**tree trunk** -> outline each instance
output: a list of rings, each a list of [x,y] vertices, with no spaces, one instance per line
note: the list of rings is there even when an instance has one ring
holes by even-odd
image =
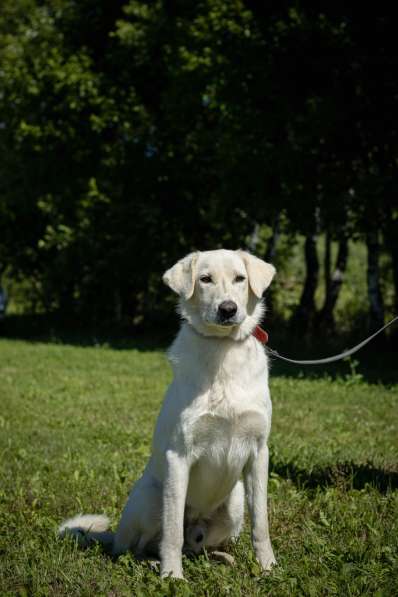
[[[394,218],[391,210],[389,210],[387,214],[386,222],[384,230],[385,245],[390,254],[392,263],[393,272],[394,294],[394,314],[398,316],[398,216]]]
[[[393,315],[396,316],[398,315],[398,239],[394,238],[390,248],[391,255],[392,261],[393,272],[394,290],[394,310]],[[398,348],[398,327],[395,323],[390,333],[390,336],[393,340],[394,346]]]
[[[255,253],[256,251],[259,240],[259,233],[260,227],[258,223],[255,223],[252,233],[250,236],[248,243],[248,247],[249,251]]]
[[[58,304],[58,310],[61,317],[67,319],[74,315],[75,308],[74,291],[74,284],[72,280],[68,280],[70,281],[66,281],[59,291]],[[51,305],[51,300],[47,304]],[[51,308],[50,306],[46,308]]]
[[[370,330],[373,331],[383,326],[384,324],[384,308],[382,295],[379,280],[379,254],[380,250],[378,229],[369,232],[367,236],[368,265],[367,274],[368,293],[369,303]]]
[[[330,243],[328,248],[329,255],[327,258],[325,254],[325,271],[327,266],[326,262],[328,258],[329,263],[328,264],[329,270],[325,272],[325,282],[326,290],[324,303],[319,316],[319,323],[327,327],[332,328],[334,327],[334,309],[338,299],[345,274],[348,258],[348,238],[343,234],[339,242],[338,254],[336,260],[335,266],[332,276],[330,273]]]
[[[325,247],[324,268],[325,290],[325,303],[326,301],[326,297],[328,297],[330,293],[331,285],[331,244],[332,240],[331,238],[330,229],[328,228],[326,232],[325,239]]]
[[[280,212],[277,212],[274,219],[273,223],[273,227],[272,234],[269,240],[265,256],[265,261],[272,263],[275,258],[276,254],[276,249],[280,234]]]
[[[116,323],[120,325],[122,321],[123,310],[122,309],[122,300],[120,288],[116,285],[113,293],[114,303],[114,311],[113,316]]]
[[[274,219],[273,224],[272,234],[268,242],[267,247],[265,254],[265,261],[271,263],[275,260],[277,245],[280,234],[280,212],[277,212]],[[274,297],[274,286],[272,285],[267,289],[266,300],[266,304],[267,312],[273,313]]]
[[[398,315],[398,242],[391,246],[390,250],[392,262],[393,271],[394,293],[394,315]]]
[[[306,266],[306,276],[300,302],[293,317],[293,327],[300,332],[305,332],[311,327],[316,315],[315,298],[315,294],[318,282],[319,268],[319,264],[316,246],[316,234],[310,234],[306,237],[304,250]]]

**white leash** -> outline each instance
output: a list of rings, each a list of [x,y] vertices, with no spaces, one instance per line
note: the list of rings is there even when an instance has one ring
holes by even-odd
[[[267,347],[268,352],[279,359],[290,363],[302,365],[317,365],[329,363],[338,361],[352,355],[358,351],[383,331],[398,320],[398,315],[389,322],[373,334],[354,347],[350,349],[339,354],[333,356],[315,360],[297,360],[285,357],[279,354],[277,351]]]

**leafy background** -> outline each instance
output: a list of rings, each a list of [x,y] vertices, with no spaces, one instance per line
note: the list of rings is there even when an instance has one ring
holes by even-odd
[[[178,258],[194,249],[245,247],[277,264],[280,275],[269,302],[271,319],[303,334],[319,329],[345,331],[375,327],[398,309],[397,111],[396,40],[394,20],[383,5],[355,7],[339,2],[310,6],[303,2],[207,1],[64,0],[3,0],[0,23],[0,268],[10,296],[10,311],[60,314],[69,321],[136,325],[164,321],[170,306],[159,275]]]

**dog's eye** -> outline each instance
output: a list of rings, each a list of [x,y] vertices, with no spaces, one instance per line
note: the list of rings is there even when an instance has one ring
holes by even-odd
[[[212,282],[212,280],[211,276],[207,275],[204,275],[200,277],[200,281],[206,284],[208,284]]]
[[[246,279],[245,276],[241,275],[237,275],[234,280],[234,282],[238,283],[242,282]]]

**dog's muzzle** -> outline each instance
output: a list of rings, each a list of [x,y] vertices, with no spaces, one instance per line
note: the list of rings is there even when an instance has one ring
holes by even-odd
[[[218,308],[218,314],[217,312],[219,322],[223,325],[232,325],[236,322],[233,319],[237,312],[237,307],[236,303],[231,300],[228,300],[221,302]]]

